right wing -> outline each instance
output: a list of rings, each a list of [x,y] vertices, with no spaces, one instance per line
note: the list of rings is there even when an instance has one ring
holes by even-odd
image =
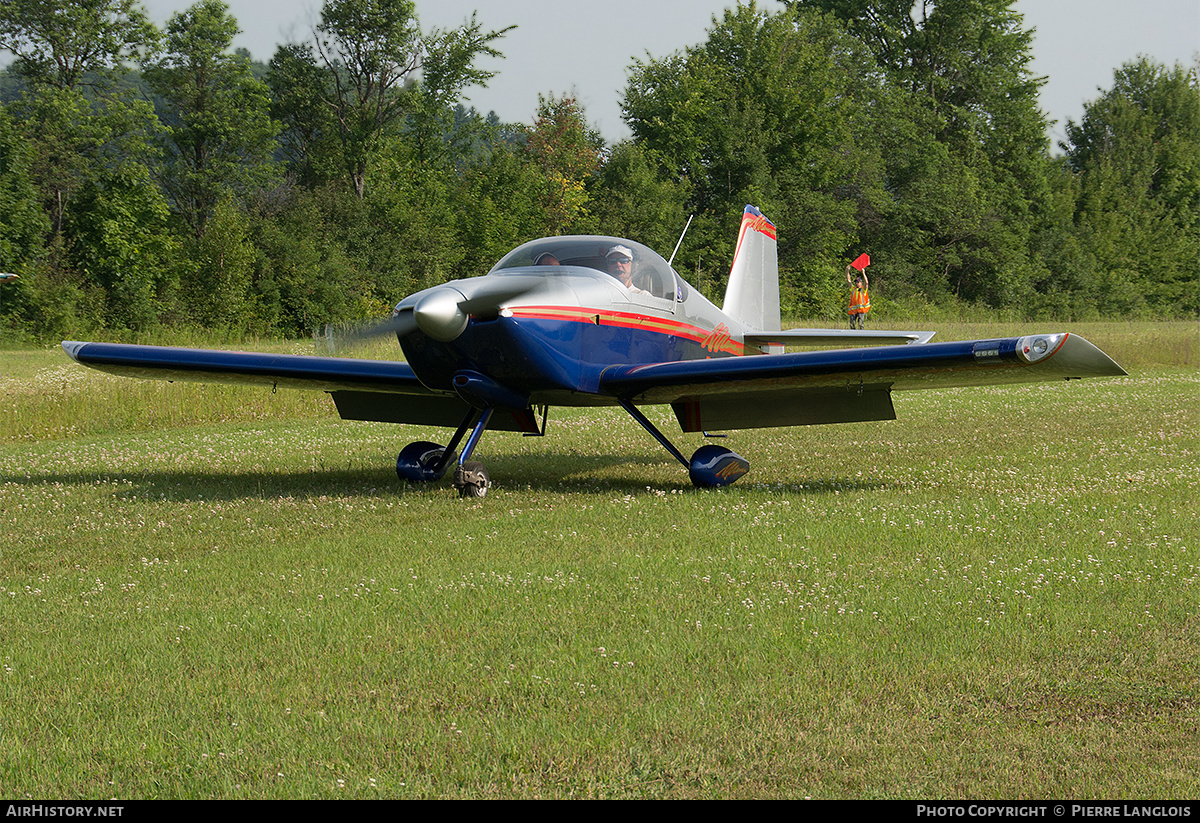
[[[74,361],[91,368],[119,376],[176,381],[247,384],[326,391],[332,396],[342,419],[454,427],[460,424],[471,408],[454,393],[433,391],[422,385],[407,362],[259,353],[123,344],[63,341],[63,348]],[[537,430],[531,415],[498,414],[493,417],[490,428],[517,431]]]
[[[410,366],[402,362],[212,350],[141,345],[64,341],[61,345],[71,358],[82,365],[112,374],[137,378],[265,385],[326,391],[350,390],[422,395],[432,395],[417,379]]]

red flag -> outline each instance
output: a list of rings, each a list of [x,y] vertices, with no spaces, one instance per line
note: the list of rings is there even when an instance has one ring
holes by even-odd
[[[850,266],[862,272],[866,267],[870,265],[870,258],[868,254],[862,253]]]

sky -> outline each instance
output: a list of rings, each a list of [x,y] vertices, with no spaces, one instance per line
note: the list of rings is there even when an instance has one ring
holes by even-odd
[[[659,59],[704,41],[713,18],[736,0],[430,0],[415,0],[423,29],[458,27],[478,10],[477,19],[487,31],[517,25],[497,44],[505,59],[485,61],[482,67],[497,72],[486,88],[469,88],[466,103],[483,113],[494,111],[503,121],[532,123],[539,96],[572,94],[580,101],[591,125],[610,143],[630,136],[620,117],[619,105],[633,60]],[[1084,105],[1112,86],[1114,69],[1143,55],[1171,67],[1177,62],[1189,66],[1200,59],[1200,4],[1195,0],[1017,0],[1016,8],[1035,31],[1033,72],[1048,79],[1041,96],[1042,108],[1056,124],[1050,131],[1054,142],[1065,139],[1065,120],[1080,121]],[[242,30],[234,45],[248,49],[256,60],[269,61],[279,43],[308,41],[319,16],[321,0],[226,0]],[[163,27],[172,14],[188,7],[195,0],[142,0],[153,22]],[[770,12],[782,8],[776,0],[760,0],[759,7]]]

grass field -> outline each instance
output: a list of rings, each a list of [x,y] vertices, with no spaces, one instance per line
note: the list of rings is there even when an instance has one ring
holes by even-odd
[[[73,366],[59,350],[0,351],[0,796],[11,798],[291,797],[912,798],[1196,798],[1200,792],[1200,539],[1195,500],[1200,492],[1200,341],[1195,324],[1110,324],[1073,326],[1129,369],[1130,377],[1015,387],[896,394],[898,421],[733,433],[729,444],[751,461],[752,473],[723,491],[692,490],[684,470],[622,412],[553,410],[546,439],[489,432],[478,452],[497,484],[483,501],[460,501],[448,485],[404,488],[393,475],[395,452],[410,439],[445,439],[446,431],[338,421],[324,394],[121,380]],[[961,326],[938,339],[1018,333],[1029,329]],[[685,454],[702,441],[678,434]],[[663,431],[678,430],[660,409]]]

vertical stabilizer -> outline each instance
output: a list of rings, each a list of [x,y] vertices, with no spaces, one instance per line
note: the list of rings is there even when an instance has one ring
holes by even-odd
[[[744,211],[722,310],[743,325],[747,330],[776,331],[781,329],[776,230],[774,224],[752,205],[747,205]]]

